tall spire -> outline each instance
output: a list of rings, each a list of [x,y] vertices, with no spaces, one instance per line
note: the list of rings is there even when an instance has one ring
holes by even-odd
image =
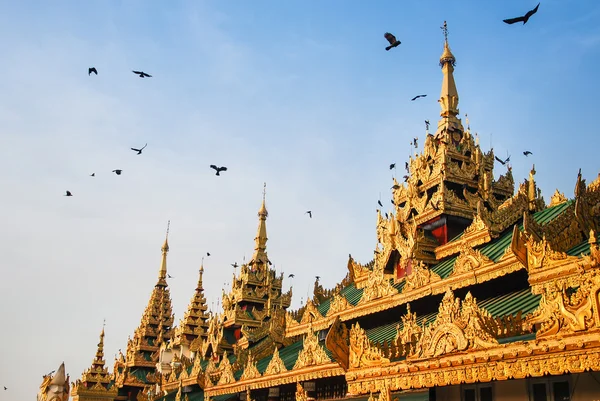
[[[443,77],[441,92],[439,101],[441,108],[440,114],[441,118],[438,123],[438,127],[436,135],[444,131],[453,131],[457,130],[464,131],[461,122],[456,116],[459,114],[458,104],[459,98],[454,79],[453,73],[456,60],[450,49],[448,42],[448,30],[446,20],[441,28],[444,35],[444,49],[440,59],[440,65],[442,69]]]
[[[170,225],[170,219],[168,222],[165,241],[161,249],[162,253],[162,258],[159,273],[159,279],[157,285],[165,286],[167,285],[166,281],[167,275],[167,253],[169,252],[168,237]]]
[[[267,264],[268,260],[266,252],[267,235],[266,226],[266,221],[268,214],[265,203],[266,193],[266,183],[264,183],[263,192],[263,198],[261,206],[258,212],[259,222],[257,233],[257,235],[255,238],[255,251],[252,258],[252,263],[262,263]]]

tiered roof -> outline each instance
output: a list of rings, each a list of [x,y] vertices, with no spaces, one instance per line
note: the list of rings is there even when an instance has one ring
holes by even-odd
[[[100,335],[100,339],[95,357],[90,368],[83,372],[81,379],[78,379],[74,385],[72,393],[73,399],[75,401],[90,399],[99,400],[112,400],[117,396],[118,390],[112,380],[112,376],[105,365],[104,354],[104,339],[105,333],[103,328]]]

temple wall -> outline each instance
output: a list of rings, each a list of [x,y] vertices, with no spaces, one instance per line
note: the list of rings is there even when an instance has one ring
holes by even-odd
[[[600,372],[585,372],[581,374],[573,375],[572,384],[575,390],[571,401],[600,401]]]
[[[518,401],[527,400],[527,381],[523,379],[518,380],[513,380],[497,381],[493,383],[494,391],[494,397],[495,401]]]
[[[457,386],[439,387],[436,388],[436,401],[452,401],[461,400],[461,385],[455,385]]]

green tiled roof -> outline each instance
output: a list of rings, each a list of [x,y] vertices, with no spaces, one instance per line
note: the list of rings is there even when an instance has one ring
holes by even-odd
[[[527,314],[535,310],[539,304],[541,295],[532,294],[530,288],[491,298],[482,301],[478,299],[478,306],[485,309],[494,317],[501,317],[511,315],[516,315],[520,310],[523,314]],[[369,339],[374,342],[380,343],[393,340],[397,332],[397,326],[403,327],[402,322],[394,322],[389,324],[367,330],[366,333]],[[425,315],[417,316],[417,323],[420,327],[424,321],[426,325],[434,321],[437,314],[437,312]]]
[[[573,256],[589,255],[590,253],[590,246],[589,242],[586,240],[578,245],[577,245],[566,252],[568,255]]]
[[[555,206],[549,207],[541,211],[534,214],[534,218],[537,223],[543,225],[547,224],[562,213],[566,209],[572,204],[574,203],[574,200],[571,200]]]
[[[142,368],[137,368],[130,371],[129,374],[132,375],[144,383],[147,383],[146,378],[148,371]]]
[[[434,266],[433,266],[432,270],[436,273],[443,279],[447,278],[452,272],[454,268],[454,265],[456,261],[456,257],[452,257],[441,262]]]
[[[293,368],[303,344],[303,339],[286,347],[279,349],[279,355],[288,370]],[[257,362],[257,368],[260,373],[263,374],[271,360],[274,355],[270,355]]]
[[[224,401],[236,399],[238,395],[238,393],[234,393],[232,394],[227,394],[216,396],[211,398],[212,401]]]
[[[340,292],[341,295],[344,296],[351,305],[356,306],[362,296],[364,290],[356,288],[354,283],[351,284],[342,289]],[[326,315],[330,307],[331,298],[328,299],[321,303],[317,308],[320,313],[324,316]]]

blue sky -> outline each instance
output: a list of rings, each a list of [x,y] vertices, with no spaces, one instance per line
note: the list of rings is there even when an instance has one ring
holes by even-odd
[[[536,179],[547,202],[556,188],[572,198],[578,168],[589,182],[598,175],[596,101],[600,86],[596,71],[600,62],[600,5],[595,1],[545,0],[527,25],[505,25],[501,19],[517,16],[536,6],[536,1],[391,1],[286,1],[170,2],[114,1],[2,2],[0,21],[0,185],[4,193],[0,217],[6,227],[0,233],[3,252],[0,319],[7,328],[0,333],[0,376],[10,391],[0,393],[0,400],[32,398],[44,374],[64,361],[73,381],[90,365],[104,317],[107,321],[106,354],[109,366],[138,323],[157,276],[166,222],[171,219],[169,267],[176,320],[181,318],[194,288],[202,255],[208,250],[213,256],[205,260],[207,297],[215,309],[223,286],[232,280],[230,264],[252,255],[263,182],[267,182],[269,254],[277,269],[294,275],[294,306],[298,306],[318,274],[327,288],[344,278],[348,253],[367,263],[375,246],[376,200],[390,204],[390,162],[404,163],[411,151],[409,141],[417,135],[423,144],[425,119],[438,120],[441,73],[438,63],[444,41],[439,27],[448,20],[450,46],[457,59],[455,74],[462,116],[468,113],[472,132],[478,132],[484,151],[492,145],[498,156],[511,155],[514,179],[521,183],[535,162]],[[386,30],[395,34],[403,43],[391,52],[384,51]],[[222,177],[215,177],[207,165],[214,163],[230,167]],[[154,76],[143,80],[129,72],[139,68]],[[128,149],[148,142],[148,147],[140,157]],[[411,103],[410,98],[424,92],[428,97]],[[98,68],[99,76],[86,75],[90,66]],[[124,170],[122,177],[110,173],[116,167]],[[67,188],[75,194],[71,199],[62,196]],[[524,149],[534,152],[528,159],[521,155]],[[496,164],[496,177],[506,169]],[[313,220],[303,213],[312,209]]]

